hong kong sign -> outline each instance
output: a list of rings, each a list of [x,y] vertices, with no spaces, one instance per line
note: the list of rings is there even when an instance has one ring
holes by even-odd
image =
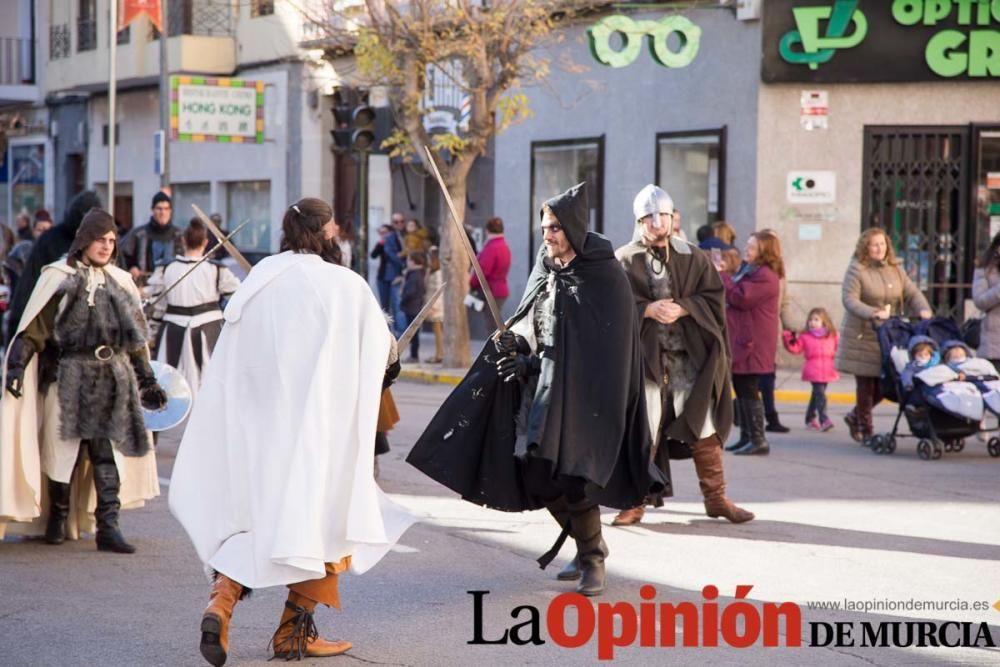
[[[180,76],[171,78],[171,117],[172,139],[180,141],[234,143],[262,143],[264,139],[264,84],[260,81]]]
[[[890,82],[962,80],[993,81],[1000,79],[1000,0],[769,0],[764,6],[762,79],[766,82]]]

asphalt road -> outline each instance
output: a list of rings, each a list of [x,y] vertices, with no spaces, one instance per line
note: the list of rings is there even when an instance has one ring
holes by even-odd
[[[773,437],[770,457],[725,457],[731,497],[757,514],[757,520],[737,527],[703,515],[691,462],[679,460],[672,469],[678,495],[637,527],[604,529],[610,547],[608,592],[593,603],[631,602],[638,609],[640,585],[652,584],[658,603],[693,602],[702,621],[711,616],[701,589],[717,586],[720,618],[742,584],[752,586],[747,597],[759,612],[765,602],[795,602],[801,607],[801,648],[781,624],[777,648],[765,648],[759,641],[748,648],[618,648],[614,664],[645,665],[984,665],[1000,663],[999,649],[862,647],[862,622],[969,622],[974,636],[985,621],[994,641],[1000,644],[1000,611],[887,609],[890,604],[924,602],[991,605],[1000,599],[1000,459],[989,458],[983,444],[972,438],[963,451],[932,462],[917,459],[914,440],[903,440],[894,456],[876,456],[849,441],[835,406],[838,428],[826,434],[808,432],[801,426],[803,405],[784,405],[781,413],[794,432]],[[548,548],[557,531],[547,513],[503,514],[466,504],[404,463],[409,447],[449,388],[401,382],[394,388],[404,421],[391,436],[393,451],[383,458],[381,483],[398,501],[426,516],[378,566],[362,576],[344,576],[341,585],[343,611],[319,610],[316,622],[325,637],[350,639],[356,646],[347,655],[308,664],[459,665],[558,665],[599,663],[596,637],[576,649],[556,646],[545,619],[550,602],[573,585],[555,581],[555,571],[572,553],[568,545],[553,567],[541,572],[533,560]],[[200,665],[198,625],[209,587],[189,542],[167,510],[165,495],[142,509],[123,513],[123,531],[140,549],[133,557],[98,553],[90,539],[54,547],[40,542],[9,540],[0,545],[0,665]],[[229,665],[263,665],[285,591],[268,588],[236,606]],[[538,608],[541,645],[473,645],[474,590],[483,591],[482,638],[493,641],[532,614],[523,606]],[[814,623],[848,623],[856,646],[809,647]],[[808,601],[882,604],[874,611],[809,610]],[[161,477],[168,479],[178,434],[170,434],[160,442]],[[683,638],[682,626],[653,618],[654,637]],[[879,422],[887,429],[892,406],[881,408]],[[569,612],[566,632],[577,632],[576,612]],[[516,636],[530,635],[527,625]]]

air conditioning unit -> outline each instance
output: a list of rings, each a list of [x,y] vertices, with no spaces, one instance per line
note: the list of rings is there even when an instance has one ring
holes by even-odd
[[[761,11],[763,0],[736,0],[736,11],[737,19],[745,21],[754,20],[759,20],[761,17]]]

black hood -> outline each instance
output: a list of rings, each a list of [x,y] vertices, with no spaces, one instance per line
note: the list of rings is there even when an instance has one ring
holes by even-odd
[[[84,217],[90,210],[95,208],[99,209],[103,208],[101,201],[97,193],[93,191],[84,191],[75,196],[71,201],[60,225],[65,231],[70,233],[71,238],[75,235]]]
[[[551,208],[563,229],[572,247],[578,255],[583,253],[587,233],[589,226],[589,209],[585,182],[581,182],[562,193],[544,202],[544,206]],[[540,210],[540,219],[544,217],[544,212]]]

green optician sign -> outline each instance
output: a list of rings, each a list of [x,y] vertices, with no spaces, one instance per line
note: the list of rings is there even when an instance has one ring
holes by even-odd
[[[835,0],[827,3],[787,0],[771,0],[765,9],[763,77],[765,81],[913,81],[947,78],[981,79],[1000,78],[1000,0]]]
[[[667,68],[678,68],[688,66],[697,55],[700,45],[701,29],[685,17],[676,15],[664,17],[658,20],[635,20],[625,15],[611,15],[600,20],[588,30],[592,54],[598,62],[611,67],[620,68],[631,64],[638,58],[643,40],[648,37],[650,52],[655,61]],[[621,37],[621,47],[616,49],[612,46],[611,39],[616,33]],[[668,41],[672,35],[677,35],[677,50],[672,49]]]

